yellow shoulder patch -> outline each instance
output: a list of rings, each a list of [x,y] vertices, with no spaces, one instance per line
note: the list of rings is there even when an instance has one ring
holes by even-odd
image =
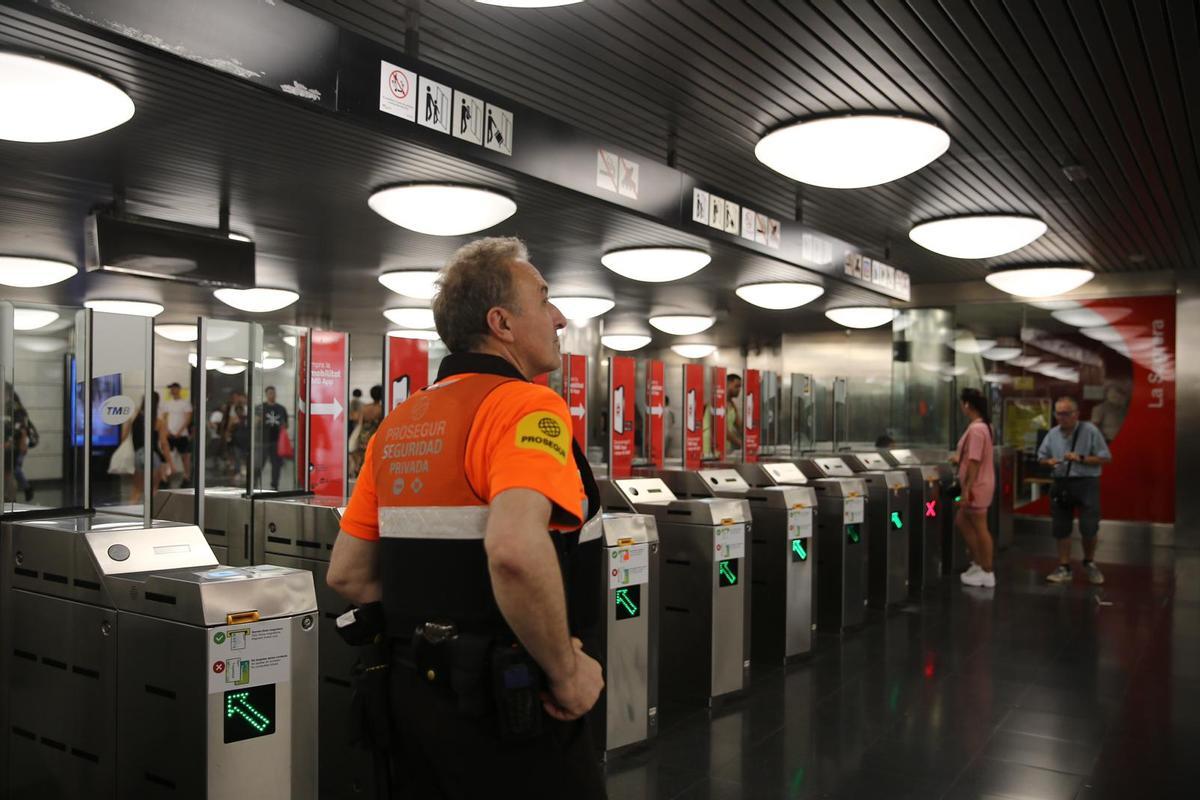
[[[565,464],[571,451],[571,425],[553,412],[539,411],[525,415],[517,424],[515,445],[519,448],[531,449],[545,452],[557,459],[560,464]]]

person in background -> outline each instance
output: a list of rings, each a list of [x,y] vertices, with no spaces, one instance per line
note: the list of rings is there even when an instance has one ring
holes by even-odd
[[[956,514],[956,524],[971,553],[973,565],[959,577],[964,585],[990,588],[995,586],[993,557],[994,553],[993,540],[987,526],[987,514],[992,502],[995,486],[995,469],[993,453],[993,432],[985,398],[979,390],[966,387],[960,395],[962,411],[969,421],[968,427],[958,442],[957,451],[952,460],[957,466],[962,499]]]
[[[23,463],[29,450],[37,446],[39,439],[39,434],[26,409],[23,405],[18,394],[14,392],[11,395],[12,400],[11,429],[6,432],[5,447],[12,450],[12,476],[18,489],[23,495],[26,503],[31,502],[34,493],[31,483],[24,474]]]
[[[278,451],[281,432],[288,427],[288,415],[285,407],[276,401],[276,390],[273,385],[265,388],[265,401],[260,408],[260,419],[263,431],[263,443],[262,452],[258,460],[256,484],[260,487],[263,468],[269,459],[271,466],[271,489],[278,492],[280,476],[283,460]]]
[[[182,398],[182,386],[177,382],[173,382],[167,386],[169,396],[162,404],[162,410],[169,450],[179,455],[184,477],[182,487],[189,486],[192,473],[191,462],[191,444],[190,433],[193,416],[193,407],[189,400]]]
[[[353,453],[353,462],[356,467],[356,475],[364,461],[368,444],[385,415],[383,408],[383,389],[381,385],[375,385],[370,388],[371,403],[361,406],[358,424],[359,430],[356,448]]]
[[[169,451],[165,420],[160,415],[159,401],[160,397],[158,392],[152,392],[150,416],[152,421],[150,449],[151,453],[151,496],[156,494],[161,484],[171,473],[171,467],[166,455]],[[134,504],[142,502],[144,495],[144,474],[146,462],[145,423],[145,404],[144,397],[134,418],[122,426],[121,442],[131,436],[134,448],[135,468],[130,498],[130,502]]]
[[[347,415],[347,434],[348,438],[352,433],[355,426],[359,421],[363,404],[362,397],[362,389],[355,388],[352,392]]]
[[[726,409],[725,414],[726,436],[726,454],[730,455],[740,451],[743,445],[742,438],[742,419],[739,402],[737,402],[741,395],[742,379],[738,374],[730,373],[726,377]]]
[[[1079,525],[1083,548],[1083,566],[1089,582],[1098,585],[1104,583],[1104,577],[1094,561],[1101,515],[1100,477],[1103,465],[1111,462],[1111,455],[1103,434],[1096,425],[1079,419],[1078,403],[1071,397],[1063,396],[1055,402],[1055,416],[1058,424],[1044,437],[1037,453],[1039,463],[1051,467],[1053,482],[1050,499],[1053,535],[1057,542],[1059,566],[1045,578],[1052,583],[1070,583],[1073,577],[1070,562],[1070,540],[1076,509],[1079,513]]]
[[[247,398],[244,392],[235,389],[231,394],[224,417],[224,434],[223,439],[226,449],[228,467],[231,477],[235,480],[240,478],[243,465],[249,452],[250,438]]]
[[[893,438],[889,434],[885,433],[877,438],[875,442],[875,449],[891,449],[895,443]]]

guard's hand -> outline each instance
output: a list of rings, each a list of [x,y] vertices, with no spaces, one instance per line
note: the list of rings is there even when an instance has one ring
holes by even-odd
[[[583,651],[582,641],[572,636],[572,644],[575,656],[575,668],[569,677],[559,682],[551,681],[548,693],[543,693],[543,705],[547,714],[553,718],[562,721],[570,721],[580,718],[594,706],[604,685],[601,665]]]

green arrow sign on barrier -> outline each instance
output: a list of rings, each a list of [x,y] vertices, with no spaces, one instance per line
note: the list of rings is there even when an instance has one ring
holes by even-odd
[[[794,552],[799,558],[801,560],[806,560],[808,556],[807,550],[805,548],[801,539],[796,539],[792,541],[792,548]]]
[[[255,730],[260,733],[266,730],[271,724],[270,719],[253,706],[248,700],[249,692],[236,692],[226,695],[226,718],[233,718],[240,717]]]
[[[638,615],[638,606],[629,596],[627,588],[621,588],[616,591],[615,600],[617,604],[625,609],[631,617]]]
[[[891,521],[894,527],[898,530],[903,529],[903,523],[901,517],[900,512],[894,510],[891,515]]]
[[[730,569],[727,561],[722,561],[719,565],[719,569],[721,574],[729,584],[736,584],[737,580],[737,577]]]

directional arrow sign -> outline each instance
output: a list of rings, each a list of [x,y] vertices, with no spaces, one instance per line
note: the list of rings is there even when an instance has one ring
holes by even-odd
[[[801,561],[806,560],[808,556],[807,550],[805,548],[802,539],[796,539],[792,541],[792,548],[794,552]]]
[[[737,577],[731,570],[727,561],[722,561],[719,565],[719,569],[721,574],[730,585],[737,583]]]
[[[343,410],[343,406],[341,405],[339,400],[335,398],[333,403],[317,403],[315,402],[311,404],[311,413],[314,415],[332,415],[335,419],[340,415]]]
[[[569,410],[570,416],[575,417],[584,418],[586,410],[584,406],[580,405],[578,406],[571,406]]]
[[[903,529],[903,523],[901,517],[900,512],[896,511],[891,512],[891,521],[893,526],[898,530]]]
[[[273,725],[271,718],[254,704],[251,699],[251,690],[227,692],[225,696],[225,713],[227,721],[240,719],[255,732],[250,735],[269,733]]]
[[[616,591],[615,600],[617,604],[625,609],[630,616],[636,616],[638,613],[638,607],[629,596],[628,588],[621,588]]]

